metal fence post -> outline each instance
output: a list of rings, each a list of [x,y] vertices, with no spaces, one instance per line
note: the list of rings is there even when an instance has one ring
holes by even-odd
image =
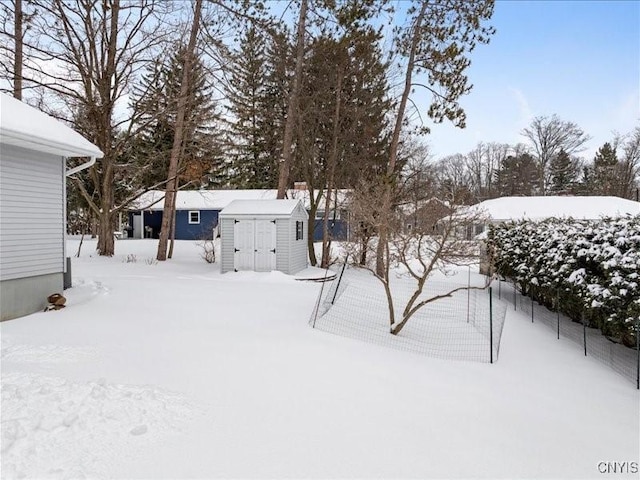
[[[636,379],[637,389],[639,389],[640,391],[640,318],[639,316],[637,321],[636,328],[636,342],[637,360],[637,364]]]
[[[513,288],[514,294],[513,298],[514,302],[514,311],[518,310],[517,309],[517,299],[516,295],[517,293],[516,282],[514,279],[513,284]]]
[[[490,363],[493,364],[493,323],[492,294],[492,287],[489,287],[489,329],[490,337],[489,335],[490,351]]]
[[[531,300],[531,318],[532,324],[534,321],[534,289],[532,285],[530,285],[529,290],[530,290]]]
[[[315,313],[313,321],[312,328],[315,328],[315,326],[317,319],[322,299],[322,297],[328,274],[329,269],[326,269],[324,279],[322,283],[321,289],[316,303],[315,309]]]
[[[469,323],[470,317],[470,293],[471,273],[471,268],[472,267],[468,266],[468,275],[467,296],[467,323]]]
[[[341,282],[343,274],[347,264],[347,256],[343,265],[334,293],[331,303],[333,305],[335,301]]]
[[[556,303],[557,323],[557,339],[560,339],[560,316],[559,297],[559,289],[557,289],[556,294]]]
[[[585,356],[587,356],[587,352],[586,333],[586,320],[584,311],[582,311],[583,334],[584,352]]]

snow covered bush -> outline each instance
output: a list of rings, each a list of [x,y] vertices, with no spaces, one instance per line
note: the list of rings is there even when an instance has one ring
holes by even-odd
[[[559,309],[575,320],[580,320],[583,313],[590,326],[600,328],[602,332],[613,340],[632,346],[635,342],[634,326],[640,317],[640,215],[634,217],[606,218],[596,221],[565,219],[551,219],[539,222],[531,221],[521,221],[492,226],[489,233],[488,248],[495,272],[518,283],[523,293],[534,294],[537,300],[553,309]]]

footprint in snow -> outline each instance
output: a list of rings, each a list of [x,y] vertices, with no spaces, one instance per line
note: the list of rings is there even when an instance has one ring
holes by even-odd
[[[133,428],[130,432],[130,434],[135,436],[142,435],[146,433],[147,433],[148,429],[147,425],[142,424],[144,425],[139,425]]]

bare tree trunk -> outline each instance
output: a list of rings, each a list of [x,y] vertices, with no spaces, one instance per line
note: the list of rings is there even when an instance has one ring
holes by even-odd
[[[370,237],[369,235],[365,235],[361,240],[362,247],[361,250],[359,261],[359,265],[364,266],[366,265],[367,259],[367,255],[368,245],[370,241]]]
[[[405,81],[403,91],[395,120],[395,124],[390,144],[389,161],[387,167],[387,174],[386,185],[381,204],[383,218],[379,225],[376,264],[376,274],[381,277],[387,279],[385,272],[389,267],[384,265],[388,262],[388,257],[385,256],[385,244],[388,244],[389,238],[389,227],[387,223],[392,207],[392,191],[398,152],[400,136],[407,104],[412,87],[412,77],[415,66],[415,58],[420,39],[420,30],[429,2],[423,1],[420,11],[413,26],[411,45],[407,64],[405,72]]]
[[[13,94],[16,99],[22,100],[22,77],[23,55],[23,17],[22,0],[14,0],[15,4],[14,38],[15,51],[14,60]]]
[[[302,80],[302,72],[304,56],[306,20],[307,14],[308,0],[301,0],[296,39],[297,44],[296,63],[292,89],[288,104],[283,143],[283,157],[279,166],[279,174],[277,198],[282,200],[285,196],[288,184],[293,155],[292,149],[293,143],[293,133],[297,122],[299,97]]]
[[[309,212],[308,231],[308,236],[307,240],[308,246],[308,255],[311,266],[316,266],[318,262],[316,257],[314,245],[315,219],[318,205],[319,197],[315,198],[313,195],[313,188],[309,188],[310,208]]]
[[[332,189],[333,181],[332,179],[328,181],[325,197],[325,208],[322,223],[323,236],[322,241],[322,245],[321,268],[328,268],[330,260],[330,235],[328,225],[329,215],[331,207]]]
[[[97,250],[100,256],[113,256],[114,252],[114,242],[113,225],[112,227],[113,219],[109,211],[101,212],[98,218],[98,239]]]
[[[81,253],[81,249],[82,247],[85,234],[83,233],[81,237],[81,238],[76,255],[75,254],[76,258],[79,258]]]
[[[175,240],[176,215],[175,206],[174,207],[174,211],[172,220],[171,225],[171,231],[169,249],[168,254],[168,258],[171,259],[173,255]]]
[[[172,220],[175,213],[175,203],[176,191],[178,183],[177,177],[179,160],[184,132],[186,111],[187,98],[189,93],[190,76],[199,28],[202,6],[202,0],[196,0],[194,11],[194,17],[191,29],[188,46],[185,51],[184,66],[180,94],[178,101],[173,145],[172,147],[168,172],[169,182],[165,197],[162,222],[157,255],[157,260],[164,261],[167,259],[167,249]]]
[[[328,226],[329,216],[331,209],[331,203],[332,191],[334,187],[336,166],[338,157],[338,137],[340,133],[341,96],[342,80],[343,75],[340,67],[337,72],[336,98],[336,102],[333,121],[332,146],[329,161],[329,168],[326,188],[325,201],[325,207],[323,219],[322,259],[321,268],[328,268],[330,260],[330,238]]]

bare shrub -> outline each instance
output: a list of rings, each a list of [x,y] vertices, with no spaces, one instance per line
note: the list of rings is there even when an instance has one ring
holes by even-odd
[[[211,264],[215,263],[216,259],[215,248],[215,240],[211,239],[202,239],[197,244],[201,249],[201,258],[207,262]]]

